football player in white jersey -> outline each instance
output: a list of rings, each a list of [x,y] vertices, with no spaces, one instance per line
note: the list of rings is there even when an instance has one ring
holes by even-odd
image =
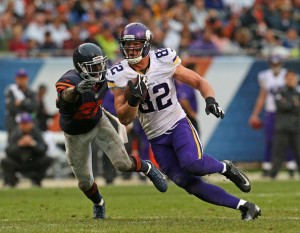
[[[181,65],[181,60],[174,50],[167,48],[151,51],[152,34],[146,26],[140,23],[130,23],[123,29],[119,42],[120,50],[125,60],[111,67],[106,76],[109,88],[113,90],[115,101],[115,108],[120,121],[124,124],[129,124],[137,116],[150,142],[156,160],[164,173],[178,186],[184,189],[189,193],[206,202],[242,211],[242,219],[246,221],[256,219],[261,213],[260,208],[256,205],[231,195],[221,188],[203,181],[200,176],[215,173],[220,173],[229,179],[244,192],[249,192],[251,188],[249,179],[230,162],[226,161],[221,162],[204,153],[197,133],[190,122],[178,101],[174,84],[174,78],[189,85],[199,91],[206,100],[206,114],[212,114],[221,119],[224,117],[224,113],[215,100],[213,88],[206,80],[193,71]],[[124,94],[124,89],[130,90],[130,95]]]
[[[249,125],[253,128],[257,128],[264,127],[265,139],[265,148],[263,160],[262,164],[263,176],[268,176],[271,170],[272,166],[272,148],[274,132],[275,119],[276,107],[275,100],[275,96],[279,89],[285,85],[285,76],[287,72],[287,69],[283,68],[283,59],[277,55],[273,55],[270,59],[270,68],[269,68],[258,73],[258,81],[260,89],[253,111],[249,119]],[[296,169],[296,164],[294,161],[291,153],[289,153],[287,160],[287,167],[291,173]],[[264,108],[264,117],[263,124],[259,116]]]

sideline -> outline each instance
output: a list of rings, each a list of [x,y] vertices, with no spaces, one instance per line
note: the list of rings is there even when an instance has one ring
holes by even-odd
[[[75,178],[61,178],[57,179],[51,178],[45,178],[42,182],[42,188],[64,188],[77,187],[77,182]],[[148,180],[142,181],[138,176],[133,175],[130,180],[125,180],[121,177],[116,177],[113,184],[109,184],[109,186],[114,186],[112,185],[121,186],[148,185],[152,185],[151,181],[147,179]],[[218,174],[214,174],[203,177],[207,182],[216,183],[231,182],[223,176]],[[272,180],[272,179],[266,177],[262,177],[260,172],[249,172],[246,173],[248,177],[251,181],[268,182]],[[294,178],[291,178],[288,173],[289,172],[282,171],[278,175],[274,182],[278,180],[282,181],[283,180],[300,180],[299,174],[295,173]],[[29,179],[22,178],[19,184],[14,188],[19,189],[27,189],[33,187]],[[96,177],[96,181],[99,187],[107,185],[104,178],[100,177]],[[0,189],[11,189],[11,188],[4,186],[0,181]],[[173,182],[169,180],[170,183]]]

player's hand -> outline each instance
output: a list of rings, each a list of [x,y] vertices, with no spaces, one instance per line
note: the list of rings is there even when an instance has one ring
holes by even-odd
[[[131,95],[139,98],[142,99],[144,95],[148,88],[147,83],[147,76],[142,75],[138,74],[140,75],[137,75],[135,82],[129,80],[127,84],[130,90]]]
[[[213,97],[208,97],[204,100],[206,101],[206,106],[205,110],[207,115],[209,115],[211,113],[217,117],[218,118],[219,118],[223,119],[225,115],[225,114],[221,107],[219,107],[219,105],[215,100]]]
[[[263,125],[263,123],[258,116],[254,115],[251,115],[250,120],[249,118],[249,123],[250,127],[256,130],[261,129]]]
[[[82,81],[75,86],[74,91],[74,92],[78,92],[82,94],[87,92],[91,90],[96,83],[95,79],[83,79]]]

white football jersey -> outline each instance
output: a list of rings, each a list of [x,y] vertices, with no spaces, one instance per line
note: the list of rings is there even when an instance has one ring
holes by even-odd
[[[150,57],[150,66],[145,75],[148,77],[148,94],[144,102],[141,102],[139,107],[138,118],[145,131],[145,132],[149,140],[165,133],[174,126],[177,121],[187,116],[178,101],[173,76],[177,66],[181,64],[181,60],[175,51],[169,48],[165,48],[154,51],[150,51],[149,55]],[[106,77],[109,88],[113,89],[116,88],[124,88],[129,80],[136,78],[139,73],[131,68],[126,60],[125,60],[111,67],[108,71]]]
[[[268,112],[275,112],[276,110],[275,95],[279,88],[283,87],[285,84],[285,76],[288,70],[284,68],[283,70],[282,68],[280,72],[276,77],[273,73],[271,69],[269,69],[262,71],[258,74],[258,81],[260,86],[264,88],[267,92],[267,94],[265,104],[265,111]]]

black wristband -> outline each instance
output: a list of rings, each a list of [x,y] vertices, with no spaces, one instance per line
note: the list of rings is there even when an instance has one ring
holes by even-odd
[[[137,107],[138,106],[140,102],[140,98],[135,96],[130,96],[127,102],[128,102],[128,105],[132,107]]]
[[[207,97],[205,100],[207,105],[211,104],[215,104],[216,102],[214,97]]]

